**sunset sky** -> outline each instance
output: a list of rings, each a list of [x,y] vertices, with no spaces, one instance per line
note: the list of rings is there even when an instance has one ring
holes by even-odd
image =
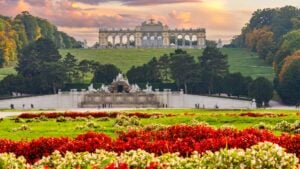
[[[58,26],[59,30],[64,31],[69,34],[80,40],[86,39],[90,45],[97,41],[98,31],[99,27],[113,28],[133,28],[142,22],[151,18],[157,19],[173,28],[197,28],[199,27],[206,28],[207,34],[207,39],[212,40],[216,40],[220,38],[225,42],[229,42],[233,35],[239,34],[240,30],[250,18],[252,13],[257,9],[262,8],[281,7],[287,5],[292,5],[300,8],[300,0],[0,0],[0,15],[14,16],[22,11],[28,11],[32,14],[46,19]]]

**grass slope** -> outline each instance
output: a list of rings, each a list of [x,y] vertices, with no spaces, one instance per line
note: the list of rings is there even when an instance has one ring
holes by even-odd
[[[159,57],[164,54],[168,54],[175,51],[172,49],[138,49],[133,48],[129,49],[72,49],[61,49],[60,52],[63,57],[69,52],[77,57],[78,60],[82,60],[85,59],[98,61],[104,64],[110,63],[115,65],[120,68],[123,72],[127,72],[133,65],[138,66],[148,62],[151,58],[155,57]],[[268,65],[262,60],[258,58],[257,54],[250,52],[245,49],[233,48],[225,48],[221,51],[229,56],[228,57],[230,68],[230,72],[240,72],[246,76],[251,76],[254,78],[259,76],[263,76],[271,80],[273,79],[273,74],[272,67]],[[13,67],[8,67],[6,68],[0,68],[0,80],[6,76],[10,74],[17,74]],[[197,49],[187,49],[188,53],[196,57],[200,56],[203,50]]]
[[[266,113],[283,113],[287,115],[283,117],[243,117],[239,116],[239,113],[247,112],[251,110],[208,110],[186,109],[150,109],[148,110],[139,110],[139,112],[154,113],[172,113],[177,116],[171,117],[167,117],[156,119],[152,118],[148,119],[141,119],[141,123],[144,125],[155,124],[169,125],[180,124],[190,124],[193,120],[202,121],[206,122],[216,127],[219,127],[223,125],[231,125],[239,129],[251,127],[261,122],[268,124],[273,125],[283,120],[293,123],[300,117],[296,115],[296,110],[252,110],[257,113],[259,112]],[[64,136],[74,137],[79,134],[88,132],[85,130],[77,130],[74,128],[78,125],[84,125],[86,122],[71,121],[59,123],[52,119],[48,121],[34,122],[30,123],[26,123],[31,129],[30,131],[22,131],[12,132],[12,129],[19,127],[25,123],[17,123],[9,119],[5,119],[2,121],[0,121],[0,138],[4,138],[16,140],[27,139],[33,139],[41,137],[46,137],[55,136],[53,137]],[[91,120],[95,122],[102,127],[96,130],[95,131],[104,133],[113,137],[117,137],[115,133],[116,129],[113,125],[116,120],[112,118],[108,121],[97,121],[97,119]],[[276,130],[275,134],[280,134],[280,132]],[[133,110],[134,113],[138,110]]]
[[[120,68],[123,72],[127,72],[132,66],[136,66],[141,65],[148,62],[151,58],[155,57],[159,57],[164,54],[168,54],[175,51],[172,49],[137,49],[133,48],[129,49],[118,49],[64,49],[60,50],[61,55],[65,56],[69,52],[74,55],[80,60],[86,59],[90,60],[94,60],[104,64],[110,63],[115,65]],[[272,67],[268,65],[262,60],[258,58],[257,54],[250,52],[245,49],[233,48],[225,48],[221,51],[229,56],[228,57],[230,68],[230,72],[241,72],[243,75],[255,77],[262,76],[266,77],[271,80],[273,79],[273,74]],[[199,49],[187,49],[187,52],[196,57],[200,56],[203,50]]]

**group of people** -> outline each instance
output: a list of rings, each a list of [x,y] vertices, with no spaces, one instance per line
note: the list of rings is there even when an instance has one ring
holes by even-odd
[[[11,104],[10,107],[11,109],[15,109],[15,105],[13,104]],[[33,109],[34,109],[34,105],[32,104],[30,104],[30,108]],[[25,109],[26,105],[24,104],[23,103],[22,108]]]

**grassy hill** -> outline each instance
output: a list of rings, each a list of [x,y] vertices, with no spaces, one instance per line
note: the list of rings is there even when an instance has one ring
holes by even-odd
[[[172,49],[137,49],[133,48],[129,49],[123,49],[118,49],[63,49],[59,52],[64,56],[69,52],[74,55],[80,60],[86,59],[90,60],[94,60],[104,64],[109,63],[113,64],[120,68],[123,72],[127,72],[133,65],[141,65],[147,62],[154,57],[159,57],[164,54],[168,54],[175,51]],[[227,53],[230,67],[230,72],[240,72],[246,76],[251,76],[254,78],[260,76],[266,77],[271,80],[273,79],[273,74],[272,67],[266,64],[263,60],[259,59],[256,53],[249,52],[245,49],[235,48],[225,48],[221,49],[223,53]],[[187,52],[196,57],[200,56],[203,50],[199,49],[187,49]]]
[[[132,48],[132,49],[77,49],[61,49],[60,52],[63,57],[69,52],[77,57],[77,59],[81,60],[85,59],[98,61],[103,64],[110,63],[115,65],[120,68],[123,72],[127,72],[133,65],[141,65],[147,62],[154,57],[159,57],[164,54],[168,54],[175,51],[172,49],[136,49]],[[250,52],[245,49],[235,48],[225,48],[221,49],[224,54],[225,52],[228,56],[230,68],[230,72],[240,72],[246,76],[251,76],[254,78],[258,76],[262,76],[266,77],[270,80],[274,79],[273,78],[273,74],[272,67],[264,63],[264,61],[258,58],[257,54]],[[0,79],[4,78],[7,75],[16,73],[13,67],[9,67],[5,68],[0,68]],[[200,56],[203,50],[197,49],[187,49],[188,53],[196,57]]]

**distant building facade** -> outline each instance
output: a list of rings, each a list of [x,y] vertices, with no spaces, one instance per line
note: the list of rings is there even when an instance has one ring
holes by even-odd
[[[173,48],[205,48],[206,44],[206,30],[203,28],[191,29],[171,29],[166,25],[164,25],[160,22],[152,19],[144,22],[139,26],[134,29],[99,29],[99,47],[102,48]]]

